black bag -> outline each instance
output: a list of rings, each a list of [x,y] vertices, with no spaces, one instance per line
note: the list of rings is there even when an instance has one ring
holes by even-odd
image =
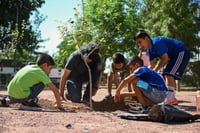
[[[163,104],[161,105],[154,105],[151,109],[148,114],[149,119],[153,120],[152,121],[168,123],[187,122],[192,122],[198,119],[200,119],[200,115],[193,115],[185,111],[174,105],[167,105]]]
[[[146,112],[145,113],[145,114],[140,112],[140,110],[137,114],[137,112],[133,113],[126,113],[118,114],[117,116],[124,119],[135,120],[150,121],[166,123],[184,123],[193,122],[198,119],[200,119],[200,115],[193,115],[185,111],[174,105],[167,105],[163,104],[161,105],[154,105],[151,109]]]

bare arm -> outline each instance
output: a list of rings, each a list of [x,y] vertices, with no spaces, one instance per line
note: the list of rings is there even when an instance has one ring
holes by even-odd
[[[111,93],[112,87],[112,83],[114,75],[113,73],[109,73],[107,78],[108,88],[108,93],[112,94]]]
[[[114,98],[115,103],[116,102],[120,101],[120,93],[124,86],[128,84],[136,78],[133,74],[130,74],[129,76],[122,80],[122,81],[119,85],[116,91],[115,97]]]
[[[155,66],[155,59],[150,61],[150,65],[149,68],[153,69]]]
[[[53,91],[53,92],[56,99],[57,107],[57,108],[61,109],[62,108],[60,96],[59,92],[55,85],[52,83],[50,83],[46,85]]]
[[[158,71],[168,62],[169,58],[167,53],[166,53],[164,54],[163,54],[161,58],[159,64],[158,62],[158,66],[157,64],[153,69],[156,71]]]
[[[59,87],[60,91],[60,95],[64,100],[64,92],[66,81],[69,76],[71,72],[71,70],[67,69],[66,68],[63,72],[63,73],[60,80],[60,89]]]
[[[116,84],[116,89],[118,87],[119,83],[118,75],[119,74],[115,73],[113,75],[115,86]]]

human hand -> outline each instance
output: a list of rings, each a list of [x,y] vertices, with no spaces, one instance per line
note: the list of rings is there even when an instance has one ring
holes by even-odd
[[[55,108],[60,110],[64,110],[63,105],[59,105],[55,104],[54,106]]]

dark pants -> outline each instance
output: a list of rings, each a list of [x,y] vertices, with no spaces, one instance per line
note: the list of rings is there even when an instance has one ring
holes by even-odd
[[[44,88],[45,86],[41,81],[40,83],[33,85],[30,89],[30,95],[26,98],[21,99],[17,99],[12,97],[10,97],[11,102],[21,103],[28,100],[36,100],[38,96]]]
[[[89,73],[87,72],[84,73],[76,77],[72,77],[68,79],[66,83],[67,89],[67,98],[73,102],[81,102],[82,92],[82,87],[84,83],[86,83],[86,87],[83,97],[84,100],[88,100],[89,102],[90,96],[90,88],[89,77]],[[100,76],[101,71],[99,70],[95,67],[93,68],[91,68],[91,72],[92,86],[92,91],[96,91],[98,89],[97,84],[98,80]]]

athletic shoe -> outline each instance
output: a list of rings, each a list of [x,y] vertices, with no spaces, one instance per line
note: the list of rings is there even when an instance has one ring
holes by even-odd
[[[9,107],[9,101],[5,95],[4,97],[0,97],[0,102],[1,102],[0,106],[5,107]]]
[[[175,98],[171,100],[165,102],[165,104],[174,105],[178,105],[178,100]]]
[[[148,114],[151,108],[151,106],[148,106],[144,107],[140,104],[138,104],[134,106],[133,105],[129,105],[130,109],[129,110],[130,113],[139,114]]]
[[[33,101],[35,100],[31,100],[29,101],[25,101],[21,104],[25,106],[34,107],[41,108],[38,104]]]

